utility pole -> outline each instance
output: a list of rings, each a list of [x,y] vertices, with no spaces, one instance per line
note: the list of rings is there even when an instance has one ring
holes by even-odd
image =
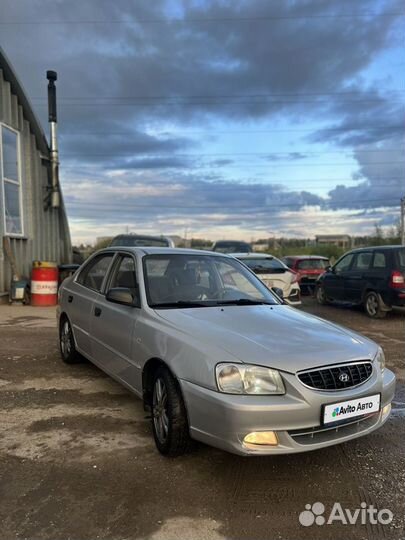
[[[401,218],[400,222],[401,232],[401,244],[404,245],[405,245],[405,197],[402,197],[401,200]]]

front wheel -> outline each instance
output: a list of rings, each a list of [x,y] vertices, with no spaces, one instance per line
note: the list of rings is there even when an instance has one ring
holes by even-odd
[[[321,285],[321,284],[317,286],[316,292],[316,296],[317,302],[321,305],[326,305],[328,302],[325,291],[323,285]]]
[[[381,307],[381,303],[379,295],[375,291],[370,291],[365,297],[364,303],[364,307],[366,312],[368,316],[372,318],[379,319],[383,318],[387,315],[387,311],[383,310]]]
[[[167,368],[161,366],[155,373],[153,381],[152,404],[152,426],[155,443],[158,450],[164,455],[173,457],[182,455],[188,451],[191,447],[191,441],[186,411],[183,399],[180,390],[176,381]]]

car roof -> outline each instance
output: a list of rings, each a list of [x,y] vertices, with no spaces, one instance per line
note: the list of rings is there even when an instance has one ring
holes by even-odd
[[[118,239],[125,238],[143,238],[157,240],[163,239],[167,240],[169,238],[163,235],[151,235],[131,233],[123,233],[121,234],[117,235],[112,239],[114,240],[120,238]]]
[[[297,260],[314,259],[330,260],[328,258],[328,257],[323,256],[311,255],[289,255],[284,257],[285,258]]]
[[[246,241],[242,240],[219,240],[214,242],[214,245],[216,245],[224,243],[232,245],[233,244],[243,244],[250,245],[250,243]]]
[[[243,252],[239,253],[234,253],[230,254],[234,257],[239,258],[261,258],[266,259],[264,258],[273,259],[275,258],[273,255],[269,254],[253,252]]]
[[[209,251],[195,249],[177,248],[164,247],[134,246],[111,246],[97,251],[97,253],[118,252],[129,252],[138,253],[142,255],[165,255],[169,254],[188,255],[208,255],[218,257],[230,257],[227,254]]]
[[[367,251],[382,250],[393,250],[397,249],[397,250],[405,248],[405,246],[401,245],[382,245],[380,246],[374,246],[358,248],[351,250],[350,253]]]

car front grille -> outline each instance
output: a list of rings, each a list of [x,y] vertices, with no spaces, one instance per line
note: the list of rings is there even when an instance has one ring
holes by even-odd
[[[371,376],[373,368],[369,360],[364,362],[359,362],[343,365],[339,365],[301,372],[298,373],[299,380],[306,386],[319,390],[341,390],[357,386],[367,381]]]

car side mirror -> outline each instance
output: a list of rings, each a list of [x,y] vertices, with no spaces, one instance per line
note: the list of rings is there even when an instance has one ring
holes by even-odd
[[[136,299],[133,294],[129,288],[117,287],[118,288],[113,288],[108,291],[106,295],[106,299],[107,301],[123,305],[131,306],[132,307],[136,307],[137,303]]]
[[[332,272],[333,274],[333,267],[329,265],[325,268],[326,272]]]
[[[283,291],[281,288],[277,287],[273,287],[271,290],[275,293],[278,298],[283,301],[284,300],[284,296]]]

